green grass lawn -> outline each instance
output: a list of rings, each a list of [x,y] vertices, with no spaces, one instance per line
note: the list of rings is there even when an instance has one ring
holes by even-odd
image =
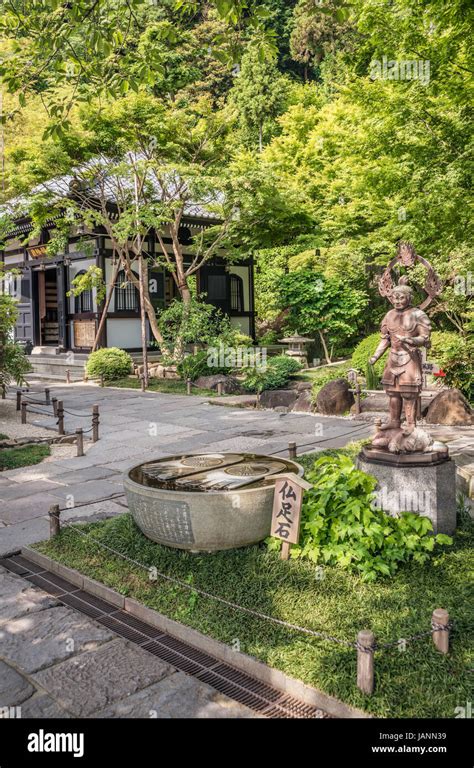
[[[51,451],[49,445],[43,445],[41,444],[22,447],[0,449],[0,471],[13,469],[36,464],[40,462],[45,458],[50,455]],[[0,436],[1,439],[7,436]]]
[[[283,561],[263,545],[212,554],[194,555],[155,544],[142,535],[128,513],[118,518],[80,526],[87,538],[66,527],[57,539],[36,545],[38,550],[163,613],[227,644],[239,641],[241,650],[288,674],[375,715],[386,717],[454,717],[455,707],[464,705],[471,695],[468,685],[469,670],[473,665],[468,649],[468,626],[472,619],[470,598],[472,563],[472,527],[465,521],[455,537],[455,543],[425,565],[409,564],[391,578],[384,578],[374,584],[363,583],[357,576],[335,568],[324,567],[322,580],[315,564],[300,560]],[[356,688],[356,654],[354,650],[307,636],[235,610],[162,579],[150,582],[147,571],[111,554],[98,545],[100,541],[147,566],[241,605],[280,619],[352,642],[361,628],[372,628],[379,643],[401,639],[430,628],[431,612],[438,607],[447,608],[455,622],[450,653],[446,657],[435,650],[430,636],[409,644],[403,652],[397,647],[375,653],[376,691],[372,697],[366,697]]]
[[[150,378],[147,391],[155,392],[159,392],[167,394],[178,394],[187,395],[186,382],[178,380],[168,379],[160,379]],[[137,389],[141,389],[141,382],[135,377],[124,377],[113,381],[107,382],[104,386]],[[204,397],[217,396],[217,392],[212,390],[193,388],[192,387],[192,394]]]

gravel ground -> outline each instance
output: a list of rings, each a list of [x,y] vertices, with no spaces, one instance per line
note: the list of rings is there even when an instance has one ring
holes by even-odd
[[[52,437],[54,433],[50,430],[30,424],[20,424],[20,414],[16,410],[16,402],[11,400],[0,400],[0,433],[8,435],[9,438],[32,437]],[[76,455],[76,446],[72,444],[51,445],[51,455],[42,461],[46,462],[71,457]],[[34,420],[42,418],[36,415]],[[87,443],[84,449],[87,450]]]
[[[51,430],[29,424],[24,425],[20,423],[20,413],[16,411],[16,402],[12,400],[0,400],[0,433],[7,434],[10,438],[27,437],[31,436],[40,437],[51,437],[53,433]],[[41,415],[35,415],[34,420],[41,419]],[[29,415],[30,420],[33,417]]]

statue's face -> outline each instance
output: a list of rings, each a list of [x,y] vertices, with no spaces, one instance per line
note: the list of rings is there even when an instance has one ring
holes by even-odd
[[[402,310],[409,306],[411,302],[411,297],[408,293],[395,290],[392,294],[392,303],[395,309]]]

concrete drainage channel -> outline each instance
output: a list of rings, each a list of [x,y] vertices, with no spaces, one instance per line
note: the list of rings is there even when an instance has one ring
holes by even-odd
[[[55,597],[62,603],[92,618],[118,635],[132,642],[183,672],[190,675],[267,718],[288,718],[317,719],[332,717],[328,713],[317,707],[279,690],[263,682],[169,634],[140,620],[105,600],[81,589],[66,579],[48,570],[21,555],[13,555],[0,561],[1,565]]]

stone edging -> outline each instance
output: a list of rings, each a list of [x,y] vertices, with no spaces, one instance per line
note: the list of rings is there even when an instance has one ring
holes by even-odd
[[[229,646],[179,622],[169,618],[131,598],[127,598],[110,588],[72,569],[29,547],[23,547],[21,551],[22,555],[44,568],[70,581],[79,588],[107,601],[143,621],[231,665],[263,682],[268,684],[285,693],[324,710],[336,718],[371,718],[372,716],[316,689],[273,668],[253,657],[235,650]]]

